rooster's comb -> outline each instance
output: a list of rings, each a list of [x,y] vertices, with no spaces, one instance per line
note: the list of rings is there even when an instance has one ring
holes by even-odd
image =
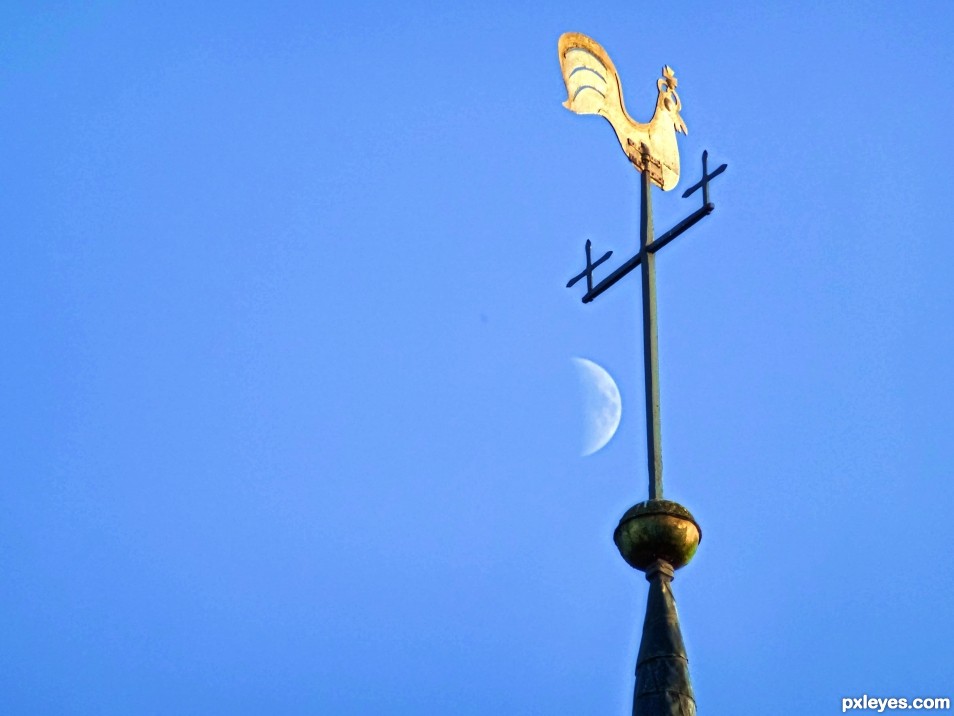
[[[678,83],[673,70],[670,66],[667,65],[662,68],[662,73],[668,87],[672,89],[676,87]]]

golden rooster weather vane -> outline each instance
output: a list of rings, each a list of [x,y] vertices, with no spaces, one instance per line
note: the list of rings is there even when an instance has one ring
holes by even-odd
[[[671,190],[678,183],[680,168],[676,132],[687,134],[687,129],[680,115],[682,104],[676,91],[677,83],[673,70],[668,66],[662,68],[663,77],[657,80],[658,95],[654,115],[648,124],[634,121],[625,108],[620,81],[614,64],[604,49],[591,38],[579,33],[565,33],[560,38],[558,47],[561,67],[568,94],[563,106],[578,114],[596,114],[607,119],[613,128],[625,154],[639,171],[648,173],[652,182],[664,190]]]
[[[707,166],[708,152],[702,154],[703,178],[683,193],[684,198],[702,189],[702,206],[660,236],[654,235],[651,195],[652,183],[666,191],[676,187],[680,171],[676,132],[686,133],[674,72],[666,65],[657,84],[658,95],[652,120],[645,124],[634,121],[625,110],[617,71],[605,50],[591,38],[578,33],[566,33],[559,38],[559,58],[568,96],[564,106],[577,114],[596,114],[609,120],[627,157],[641,173],[640,243],[638,252],[594,286],[592,271],[613,255],[610,251],[594,262],[591,257],[591,240],[585,243],[586,268],[566,284],[569,288],[585,277],[587,288],[582,300],[588,304],[638,266],[641,271],[647,453],[649,473],[649,498],[625,512],[614,533],[614,541],[627,564],[645,572],[650,588],[637,663],[633,716],[695,716],[696,706],[689,676],[687,657],[670,585],[675,571],[690,561],[701,539],[701,528],[686,508],[663,497],[658,360],[656,318],[655,252],[715,210],[709,199],[709,182],[726,169],[725,163],[710,174]]]

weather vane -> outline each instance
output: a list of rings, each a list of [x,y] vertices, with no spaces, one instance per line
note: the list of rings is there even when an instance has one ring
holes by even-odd
[[[663,499],[655,281],[655,252],[714,211],[709,195],[709,182],[726,169],[725,163],[709,173],[707,151],[702,154],[702,178],[682,194],[685,198],[702,189],[702,206],[657,238],[654,234],[651,197],[651,184],[667,191],[673,189],[679,180],[680,167],[676,132],[687,133],[673,69],[666,65],[658,82],[655,111],[648,124],[634,121],[624,107],[621,85],[614,65],[605,50],[591,38],[579,33],[566,33],[559,38],[559,58],[568,96],[564,106],[576,113],[601,115],[609,121],[627,158],[641,174],[640,244],[636,253],[594,286],[592,271],[610,258],[610,251],[593,263],[589,239],[585,244],[585,269],[566,284],[569,288],[585,277],[587,286],[582,302],[590,303],[634,269],[641,267],[643,336],[649,497],[623,514],[613,538],[626,562],[645,573],[651,585],[637,663],[633,716],[694,716],[696,709],[680,627],[670,585],[675,570],[690,562],[701,539],[701,530],[689,511],[677,503]]]

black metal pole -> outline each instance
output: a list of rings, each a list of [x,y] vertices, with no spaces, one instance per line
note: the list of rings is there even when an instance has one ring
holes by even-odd
[[[663,499],[661,436],[660,425],[658,359],[656,318],[655,254],[647,250],[654,240],[653,219],[651,197],[651,182],[648,170],[641,173],[640,249],[641,256],[644,365],[646,408],[647,452],[649,475],[649,499],[656,500]]]

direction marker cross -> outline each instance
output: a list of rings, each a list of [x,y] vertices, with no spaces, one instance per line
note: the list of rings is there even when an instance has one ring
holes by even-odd
[[[703,205],[706,206],[709,204],[709,199],[708,186],[711,180],[722,173],[727,168],[727,164],[723,164],[710,174],[707,172],[707,164],[708,154],[707,150],[702,153],[703,174],[703,178],[684,192],[682,196],[684,198],[688,197],[701,187],[703,190]]]
[[[659,380],[656,318],[655,253],[715,210],[709,199],[709,183],[728,168],[725,163],[709,174],[707,164],[708,152],[704,151],[702,157],[702,179],[683,193],[684,199],[702,188],[702,206],[659,237],[654,237],[651,191],[652,180],[649,172],[641,172],[640,248],[638,252],[594,286],[592,282],[592,270],[608,259],[613,252],[608,252],[595,263],[591,263],[590,252],[591,243],[588,239],[585,244],[586,268],[566,284],[570,288],[584,276],[587,280],[587,291],[581,301],[590,303],[638,266],[641,267],[644,364],[647,443],[647,455],[649,471],[649,499],[663,500],[661,436],[659,402]],[[645,144],[641,150],[647,155]],[[644,156],[644,162],[649,162],[648,156]]]
[[[592,269],[606,261],[612,255],[613,251],[608,251],[599,259],[595,263],[591,263],[591,242],[588,238],[585,244],[586,266],[583,272],[568,281],[565,287],[569,288],[576,284],[579,280],[585,276],[587,281],[587,292],[592,291]]]

